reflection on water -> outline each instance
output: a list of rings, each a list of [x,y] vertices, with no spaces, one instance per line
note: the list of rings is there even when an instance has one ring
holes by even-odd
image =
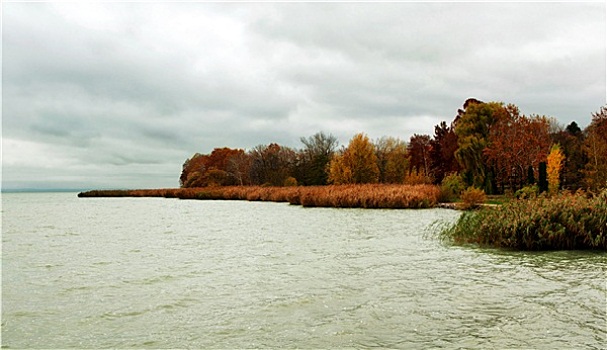
[[[526,253],[445,245],[423,232],[435,220],[455,220],[458,212],[446,210],[405,210],[307,209],[284,204],[212,201],[185,201],[162,199],[79,199],[73,194],[4,194],[3,199],[3,286],[2,343],[7,348],[252,348],[334,348],[338,347],[439,348],[576,348],[599,349],[606,343],[606,253],[586,252],[560,252]]]

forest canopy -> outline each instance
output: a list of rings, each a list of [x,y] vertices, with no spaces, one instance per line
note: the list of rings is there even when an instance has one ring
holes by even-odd
[[[548,181],[552,192],[561,189],[598,191],[607,186],[607,104],[592,114],[592,122],[583,131],[574,120],[566,126],[559,125],[555,119],[546,116],[522,114],[517,106],[500,102],[485,102],[471,98],[466,100],[450,123],[443,121],[434,127],[434,134],[415,134],[407,141],[387,135],[373,142],[364,132],[354,135],[347,146],[339,146],[336,136],[322,132],[300,139],[303,147],[295,149],[274,143],[256,146],[249,150],[226,148],[216,148],[209,154],[196,153],[184,162],[179,184],[184,188],[195,187],[243,185],[286,186],[315,186],[333,184],[387,183],[392,184],[440,184],[447,176],[460,175],[466,186],[478,187],[488,194],[499,194],[509,191],[516,191],[526,186],[537,185],[540,190],[548,190]]]

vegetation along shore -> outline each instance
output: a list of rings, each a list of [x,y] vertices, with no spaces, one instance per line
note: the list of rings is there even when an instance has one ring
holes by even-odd
[[[184,162],[179,180],[181,189],[93,191],[80,193],[81,197],[138,196],[192,199],[217,199],[286,202],[309,207],[368,208],[429,208],[438,206],[459,209],[479,209],[464,213],[454,225],[442,228],[440,236],[449,242],[531,250],[554,249],[605,249],[607,221],[607,106],[592,114],[591,123],[583,130],[573,121],[564,128],[551,117],[522,114],[516,105],[499,102],[485,102],[470,97],[449,125],[444,121],[434,127],[434,136],[414,134],[408,142],[392,137],[383,137],[373,142],[364,132],[354,135],[348,145],[338,148],[337,137],[321,132],[301,140],[303,148],[299,150],[273,143],[257,146],[247,151],[225,147],[215,149],[209,154],[196,153]]]
[[[158,197],[188,199],[217,200],[237,200],[260,201],[285,202],[306,207],[368,208],[428,208],[436,206],[439,200],[440,190],[437,186],[429,185],[392,185],[369,184],[365,185],[344,185],[281,187],[247,186],[230,186],[198,188],[155,189],[139,190],[96,190],[80,193],[78,197]]]
[[[552,196],[540,196],[528,199],[514,200],[497,207],[486,207],[476,211],[463,212],[456,223],[439,228],[441,239],[458,244],[475,244],[484,246],[525,250],[569,250],[586,249],[607,250],[607,188],[600,195],[589,196],[584,193],[562,193]]]

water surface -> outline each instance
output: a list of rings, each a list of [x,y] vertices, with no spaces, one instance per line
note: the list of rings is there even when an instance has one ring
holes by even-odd
[[[2,347],[19,348],[363,348],[373,347],[435,349],[482,348],[603,349],[607,341],[605,253],[579,252],[524,253],[444,245],[426,233],[426,228],[436,220],[454,221],[459,214],[449,210],[382,210],[305,208],[274,203],[226,201],[189,201],[155,198],[96,198],[78,199],[74,193],[48,194],[3,194],[2,259]]]

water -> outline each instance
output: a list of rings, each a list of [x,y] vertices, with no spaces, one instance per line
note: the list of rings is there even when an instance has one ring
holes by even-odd
[[[78,199],[74,193],[60,194],[3,194],[2,243],[2,345],[8,348],[364,348],[370,347],[432,349],[484,348],[585,349],[605,348],[607,333],[605,253],[573,252],[526,253],[448,246],[423,233],[434,220],[455,220],[458,212],[438,209],[421,210],[307,209],[286,204],[251,202],[202,201],[144,198]]]

